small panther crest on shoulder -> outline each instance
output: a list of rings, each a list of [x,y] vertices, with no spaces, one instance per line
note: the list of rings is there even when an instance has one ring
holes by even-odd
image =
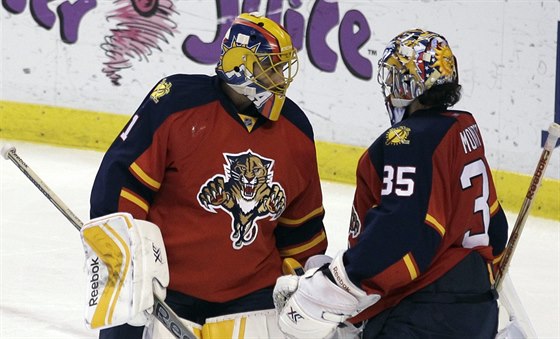
[[[388,145],[394,145],[409,144],[411,140],[408,140],[410,133],[411,129],[405,126],[401,126],[393,128],[392,128],[388,130],[385,136],[386,138],[385,144]]]
[[[150,95],[150,98],[157,104],[161,98],[169,93],[171,89],[172,85],[171,83],[167,82],[166,78],[163,78],[154,89]]]

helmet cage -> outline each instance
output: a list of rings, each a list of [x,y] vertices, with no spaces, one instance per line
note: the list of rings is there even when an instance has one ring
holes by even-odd
[[[379,63],[378,81],[381,85],[383,94],[385,98],[390,98],[395,107],[406,107],[412,100],[420,95],[424,92],[424,83],[412,74],[409,74],[401,69],[388,63]]]
[[[285,95],[290,84],[293,80],[299,69],[299,64],[296,50],[292,50],[282,53],[255,53],[251,56],[247,55],[244,56],[245,62],[246,78],[264,90],[272,93],[276,95]],[[249,66],[247,62],[253,63]]]

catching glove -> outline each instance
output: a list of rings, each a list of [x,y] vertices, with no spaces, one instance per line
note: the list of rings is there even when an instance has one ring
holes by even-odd
[[[85,321],[87,327],[93,329],[111,327],[127,323],[136,326],[143,326],[149,322],[154,302],[154,292],[161,300],[165,299],[166,289],[169,283],[169,274],[165,248],[160,230],[155,224],[142,220],[135,220],[129,213],[115,213],[91,220],[85,224],[80,231],[85,253],[85,268],[87,275]]]
[[[380,299],[380,295],[368,295],[350,281],[346,274],[342,260],[343,251],[335,257],[331,263],[320,268],[309,269],[302,277],[291,275],[278,278],[273,294],[275,304],[279,316],[278,321],[280,330],[291,338],[329,338],[334,334],[338,326],[347,319],[357,314],[362,310],[374,304]],[[327,276],[331,275],[336,283]]]

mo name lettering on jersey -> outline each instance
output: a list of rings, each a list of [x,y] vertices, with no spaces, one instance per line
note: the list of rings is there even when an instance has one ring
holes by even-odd
[[[479,131],[477,124],[473,124],[465,129],[459,133],[462,143],[465,154],[469,153],[477,149],[482,146],[482,138]]]

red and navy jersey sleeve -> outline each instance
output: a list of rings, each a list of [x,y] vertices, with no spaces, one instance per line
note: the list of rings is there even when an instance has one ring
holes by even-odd
[[[130,212],[135,218],[145,219],[155,194],[159,189],[169,161],[167,157],[167,148],[169,140],[173,137],[170,133],[175,118],[174,113],[212,101],[215,97],[210,77],[199,76],[173,75],[161,80],[149,93],[105,154],[95,179],[90,199],[90,217],[92,218],[120,211]]]
[[[305,137],[293,138],[289,141],[295,153],[291,156],[299,162],[293,165],[298,167],[301,178],[299,180],[304,187],[278,220],[278,225],[276,230],[277,246],[282,257],[292,257],[304,265],[308,258],[313,255],[325,253],[328,244],[323,222],[324,212],[321,187],[318,171],[313,131],[308,119],[300,109],[291,100],[287,100],[282,115],[294,125]]]
[[[497,199],[491,172],[484,154],[484,147],[478,127],[470,114],[465,112],[422,111],[394,126],[374,142],[360,159],[357,172],[357,185],[349,234],[350,247],[345,254],[344,258],[348,274],[351,279],[369,293],[381,294],[382,300],[374,306],[376,311],[394,304],[406,296],[436,280],[461,260],[471,251],[476,250],[490,263],[503,251],[507,238],[507,221]]]

